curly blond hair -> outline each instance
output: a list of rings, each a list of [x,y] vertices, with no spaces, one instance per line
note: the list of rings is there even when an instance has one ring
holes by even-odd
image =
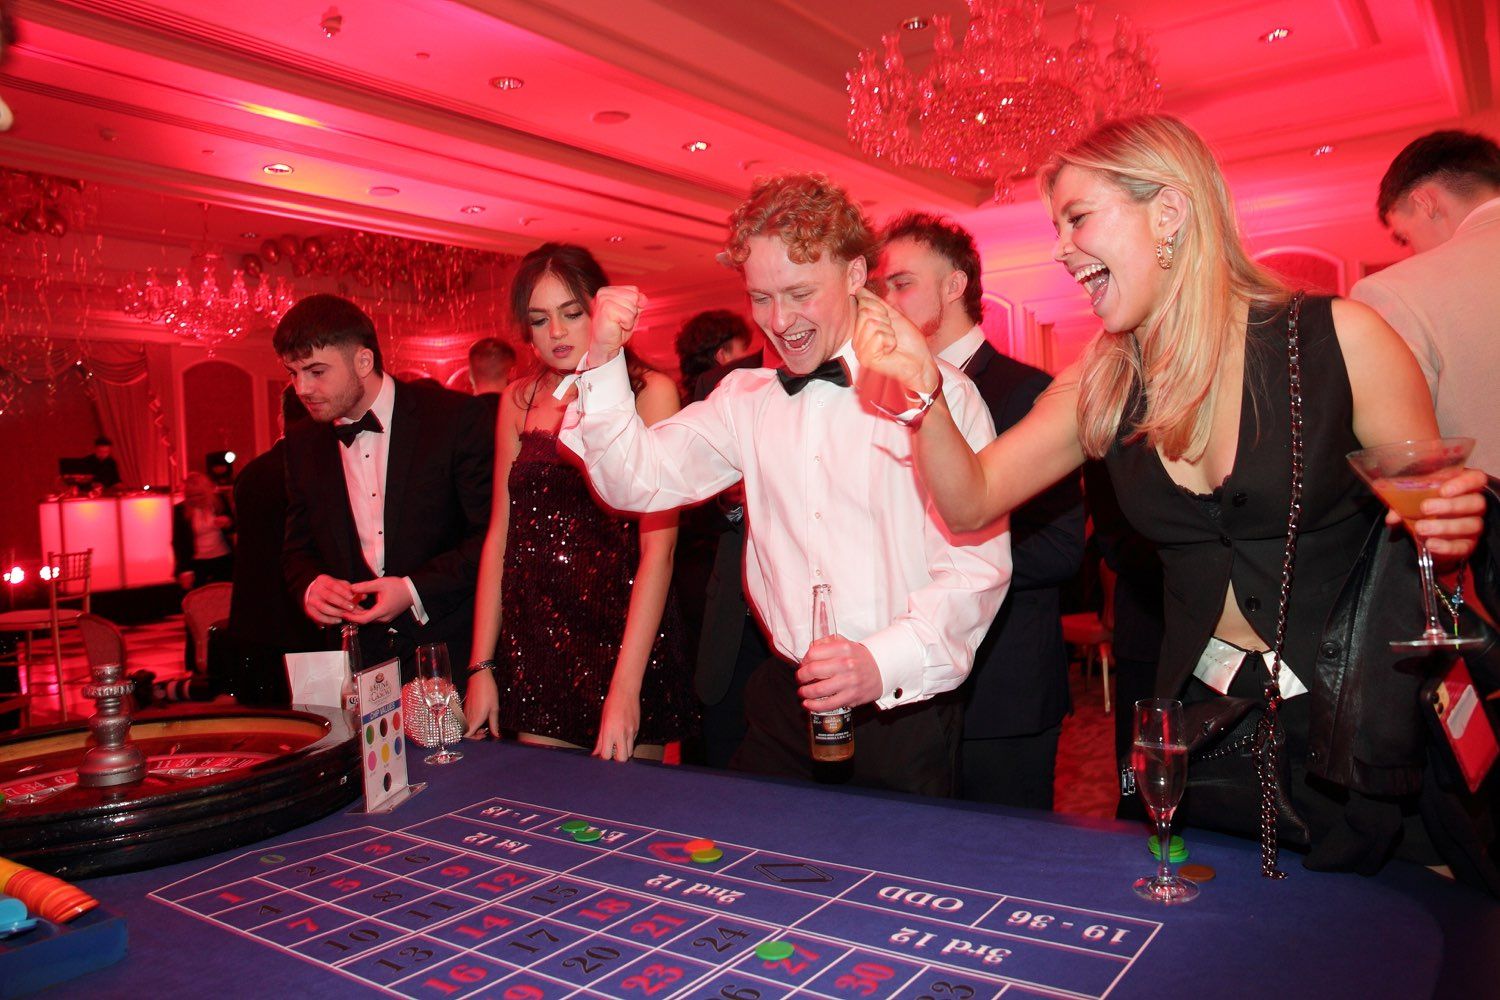
[[[821,174],[793,173],[759,180],[746,200],[731,214],[726,252],[729,263],[741,271],[750,253],[749,240],[756,236],[774,234],[784,240],[789,259],[796,263],[815,263],[826,250],[845,262],[862,256],[872,274],[878,260],[879,242],[867,219],[843,189]]]

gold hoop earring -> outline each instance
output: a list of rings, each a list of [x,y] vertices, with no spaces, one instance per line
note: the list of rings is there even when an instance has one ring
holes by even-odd
[[[1164,270],[1169,270],[1173,267],[1175,248],[1175,234],[1168,234],[1155,244],[1155,253],[1158,264]]]

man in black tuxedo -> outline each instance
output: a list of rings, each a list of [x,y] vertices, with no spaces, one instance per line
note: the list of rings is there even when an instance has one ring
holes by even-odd
[[[288,510],[283,564],[288,587],[311,621],[328,627],[347,621],[361,625],[362,656],[368,665],[399,655],[405,680],[414,675],[410,655],[419,643],[447,642],[451,664],[467,664],[479,554],[489,520],[493,463],[493,425],[481,400],[436,386],[401,383],[384,373],[374,323],[357,305],[334,295],[314,295],[299,302],[281,319],[272,342],[313,422],[289,434],[285,442]]]
[[[1060,625],[1060,587],[1077,573],[1083,556],[1085,518],[1077,476],[1062,481],[1011,513],[1013,573],[1010,592],[977,652],[967,685],[960,772],[961,798],[1050,810],[1060,725],[1070,706],[1066,652]],[[959,368],[974,381],[991,412],[997,433],[1002,433],[1023,418],[1051,382],[1049,374],[1000,354],[983,338],[980,260],[971,235],[950,221],[920,212],[897,217],[887,228],[883,272],[886,302],[899,309],[925,334],[935,355]]]

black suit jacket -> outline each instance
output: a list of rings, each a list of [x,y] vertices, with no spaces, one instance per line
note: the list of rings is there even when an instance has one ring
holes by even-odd
[[[461,671],[468,661],[479,558],[490,515],[494,426],[483,400],[435,386],[396,381],[385,482],[384,531],[386,575],[411,577],[429,618],[427,625],[419,625],[409,610],[384,627],[370,625],[361,630],[366,659],[406,653],[419,643],[447,642],[454,671]],[[287,518],[283,568],[288,591],[300,607],[306,589],[320,573],[353,582],[371,579],[374,574],[363,558],[345,482],[339,443],[330,424],[310,424],[297,429],[286,438]],[[395,637],[396,643],[375,644],[376,637]]]
[[[965,738],[990,738],[1031,735],[1057,725],[1069,709],[1068,661],[1060,624],[1060,587],[1076,574],[1083,558],[1085,518],[1078,475],[1074,473],[1012,512],[1010,520],[1012,543],[1013,575],[1007,598],[977,651],[973,670],[966,684]],[[1023,418],[1052,380],[1047,373],[1007,357],[985,341],[964,368],[990,409],[998,433],[1002,433]]]

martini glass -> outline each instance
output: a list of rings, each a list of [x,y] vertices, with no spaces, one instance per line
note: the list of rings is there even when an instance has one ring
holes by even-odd
[[[1440,625],[1432,560],[1425,541],[1413,531],[1414,523],[1421,518],[1421,501],[1437,496],[1443,483],[1461,473],[1475,443],[1474,439],[1457,437],[1400,442],[1356,451],[1346,456],[1353,468],[1388,507],[1399,515],[1416,543],[1426,627],[1420,638],[1390,642],[1391,648],[1400,650],[1467,649],[1481,645],[1480,639],[1456,635],[1445,634]]]

